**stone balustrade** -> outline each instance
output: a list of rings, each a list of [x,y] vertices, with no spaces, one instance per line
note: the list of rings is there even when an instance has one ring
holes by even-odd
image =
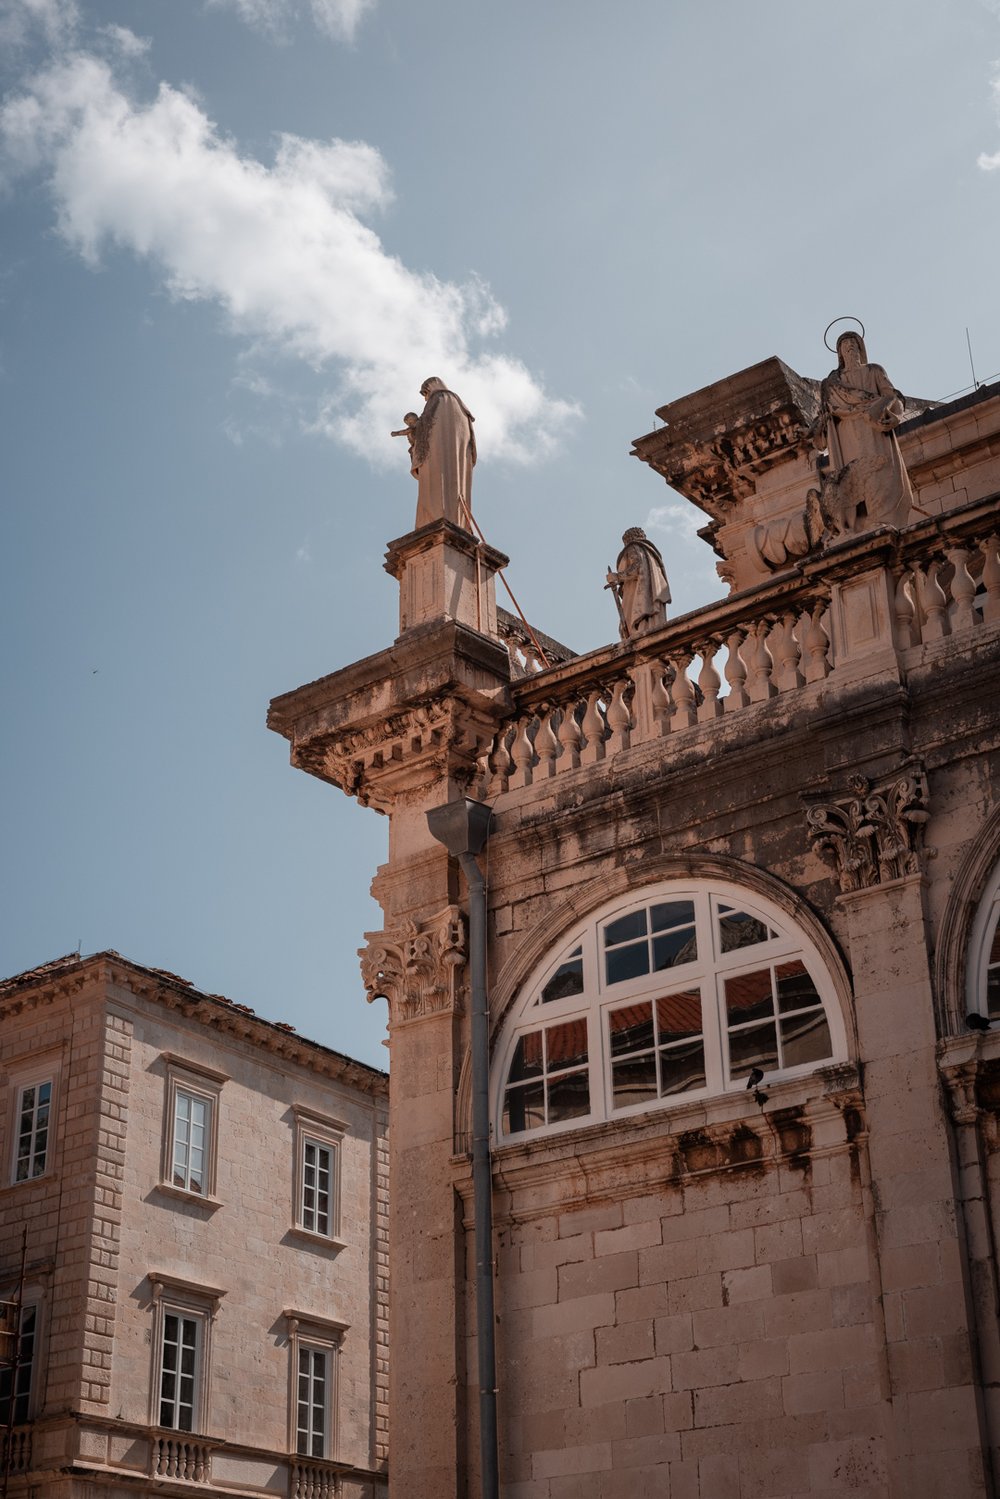
[[[904,533],[885,532],[847,539],[821,556],[751,590],[672,621],[658,632],[553,665],[513,683],[515,716],[498,734],[486,761],[488,796],[514,790],[599,762],[629,747],[722,720],[821,682],[837,670],[835,612],[842,607],[838,589],[844,580],[874,569],[883,569],[895,609],[886,646],[895,648],[903,671],[908,667],[907,653],[950,635],[1000,622],[1000,549],[993,506],[975,505],[954,514],[918,524]]]
[[[150,1476],[206,1484],[211,1482],[211,1448],[208,1443],[191,1437],[172,1435],[163,1435],[152,1438],[150,1457]]]
[[[341,1472],[328,1463],[313,1461],[294,1460],[290,1465],[289,1499],[341,1499],[343,1491],[343,1477]]]
[[[10,1475],[30,1472],[32,1465],[32,1426],[15,1427],[0,1433],[0,1469]]]

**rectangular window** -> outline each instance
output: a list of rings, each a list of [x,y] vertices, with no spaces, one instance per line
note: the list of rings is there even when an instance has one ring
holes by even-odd
[[[331,1231],[331,1209],[333,1197],[334,1148],[306,1136],[303,1141],[302,1226],[309,1231],[328,1236]]]
[[[49,1123],[52,1094],[52,1079],[46,1079],[23,1086],[18,1094],[16,1132],[16,1153],[14,1179],[18,1182],[29,1180],[42,1175],[45,1171],[48,1158]]]
[[[159,1423],[161,1427],[190,1432],[196,1431],[198,1384],[204,1321],[203,1317],[166,1309],[163,1314],[159,1398]]]
[[[298,1105],[293,1105],[295,1128],[294,1226],[297,1230],[326,1240],[335,1247],[340,1247],[340,1180],[342,1165],[342,1146],[346,1124]]]
[[[206,1157],[211,1104],[206,1097],[188,1092],[178,1086],[175,1095],[172,1179],[173,1186],[202,1195],[206,1192]]]
[[[296,1450],[300,1455],[324,1459],[327,1455],[329,1362],[331,1355],[328,1350],[299,1345],[298,1356]]]
[[[0,1369],[0,1428],[27,1423],[30,1415],[31,1397],[38,1315],[38,1308],[33,1305],[25,1305],[20,1310],[20,1335],[16,1369],[10,1366]],[[13,1412],[10,1406],[13,1397]]]
[[[161,1188],[167,1191],[200,1197],[217,1206],[215,1195],[218,1134],[221,1090],[227,1075],[165,1053],[166,1085],[161,1181]]]

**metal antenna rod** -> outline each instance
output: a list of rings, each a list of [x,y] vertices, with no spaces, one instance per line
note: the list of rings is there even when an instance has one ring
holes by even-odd
[[[973,359],[969,329],[967,325],[966,330],[966,337],[974,388],[979,389],[979,384],[976,375]]]

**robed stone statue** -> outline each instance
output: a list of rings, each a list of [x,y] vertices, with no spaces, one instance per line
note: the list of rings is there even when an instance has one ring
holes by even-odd
[[[606,585],[614,594],[619,612],[621,639],[627,639],[659,629],[666,621],[666,605],[672,601],[662,557],[657,547],[646,536],[642,527],[632,527],[625,531],[622,538],[623,545],[614,570],[608,570]]]
[[[869,363],[863,337],[850,330],[836,340],[838,365],[821,384],[820,411],[812,431],[815,448],[828,451],[828,465],[821,469],[821,501],[825,520],[835,534],[883,525],[902,526],[907,520],[914,497],[894,431],[904,416],[905,402],[880,365]]]
[[[410,445],[411,472],[419,483],[415,527],[419,528],[443,518],[471,531],[471,500],[472,472],[477,458],[472,415],[458,396],[447,388],[439,377],[430,377],[419,388],[425,402],[422,414],[407,413],[404,427],[392,435],[406,436]]]

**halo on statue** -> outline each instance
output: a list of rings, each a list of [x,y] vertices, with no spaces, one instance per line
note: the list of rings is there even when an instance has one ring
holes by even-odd
[[[828,335],[831,329],[838,324],[844,322],[854,323],[858,325],[862,339],[865,339],[865,328],[863,322],[858,318],[849,315],[836,318],[829,323],[824,331],[823,338],[824,344],[831,353],[836,353],[836,346],[829,343],[828,339]]]

